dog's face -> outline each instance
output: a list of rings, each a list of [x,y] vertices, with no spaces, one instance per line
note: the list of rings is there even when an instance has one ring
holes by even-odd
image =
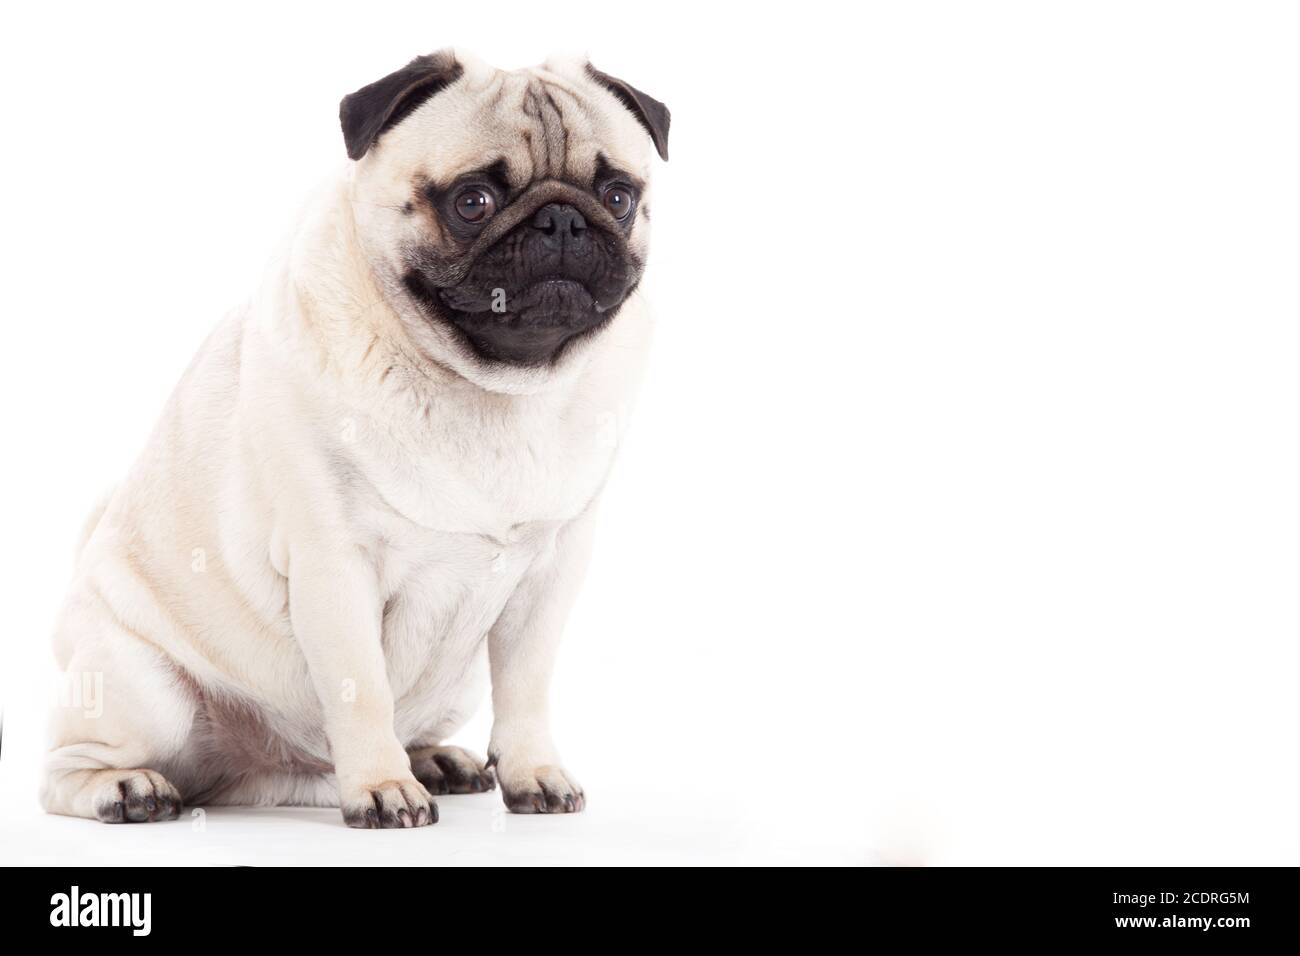
[[[515,368],[542,375],[569,360],[610,323],[641,278],[648,247],[650,167],[655,149],[666,160],[669,113],[660,102],[580,61],[554,61],[539,69],[503,73],[458,52],[445,51],[425,57],[343,99],[340,114],[349,156],[356,160],[350,195],[360,243],[381,286],[406,318],[411,339],[430,357],[479,382]]]

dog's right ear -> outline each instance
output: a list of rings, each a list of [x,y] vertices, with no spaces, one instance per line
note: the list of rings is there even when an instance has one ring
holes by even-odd
[[[461,77],[463,68],[450,49],[417,57],[401,69],[344,97],[340,104],[340,120],[349,159],[358,160],[371,148],[382,133],[394,126],[429,98]]]

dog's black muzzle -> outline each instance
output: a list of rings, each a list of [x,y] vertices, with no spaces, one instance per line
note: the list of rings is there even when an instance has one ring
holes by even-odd
[[[487,359],[519,365],[540,365],[555,361],[570,343],[607,323],[639,280],[641,268],[629,250],[624,228],[587,193],[562,183],[540,183],[494,217],[467,253],[448,263],[429,253],[418,258],[407,273],[406,284],[432,318],[450,323],[462,333],[477,354]]]

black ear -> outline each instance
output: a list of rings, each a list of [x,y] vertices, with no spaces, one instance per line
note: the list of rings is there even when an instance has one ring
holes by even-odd
[[[586,68],[588,75],[618,97],[648,131],[659,154],[667,162],[668,156],[667,142],[671,116],[667,107],[659,101],[645,94],[623,81],[600,71],[589,63]]]
[[[359,160],[370,149],[381,134],[398,123],[427,99],[457,80],[464,71],[449,49],[431,54],[417,57],[401,69],[344,97],[340,104],[340,119],[348,155],[352,160]]]

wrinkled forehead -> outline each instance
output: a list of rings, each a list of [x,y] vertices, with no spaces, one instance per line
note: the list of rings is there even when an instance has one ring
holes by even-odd
[[[512,188],[545,179],[559,179],[590,187],[601,158],[612,167],[647,182],[651,159],[649,138],[634,117],[611,94],[595,84],[562,76],[540,69],[509,72],[496,70],[465,76],[417,109],[402,125],[400,136],[391,138],[402,163],[420,171],[432,181],[447,182],[502,159]]]

